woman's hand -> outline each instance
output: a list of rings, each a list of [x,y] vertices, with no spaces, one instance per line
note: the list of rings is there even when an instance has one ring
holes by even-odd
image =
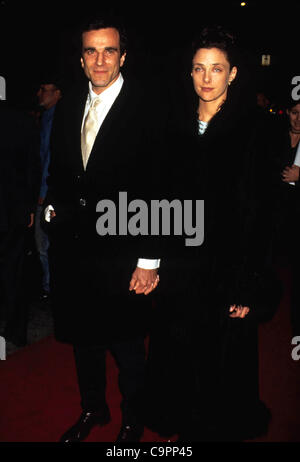
[[[228,315],[232,318],[245,318],[245,316],[249,313],[250,309],[249,307],[238,305],[231,305],[229,311],[232,314]]]

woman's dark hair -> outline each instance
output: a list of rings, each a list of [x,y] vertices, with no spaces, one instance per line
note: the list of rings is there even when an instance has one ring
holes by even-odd
[[[292,96],[288,97],[290,98],[287,98],[284,105],[286,110],[290,111],[298,104],[300,104],[300,100],[297,101],[292,98]]]
[[[81,27],[80,33],[81,41],[82,46],[82,34],[89,31],[110,28],[114,28],[119,32],[120,42],[120,52],[121,56],[126,52],[127,48],[127,37],[126,32],[122,24],[118,20],[109,18],[103,18],[99,19],[95,19],[86,21]]]
[[[232,32],[226,30],[220,26],[208,26],[203,28],[199,35],[194,39],[192,46],[193,57],[199,49],[204,48],[209,49],[216,48],[222,51],[225,55],[230,65],[230,68],[237,66],[239,61],[238,56],[238,51],[235,38]]]

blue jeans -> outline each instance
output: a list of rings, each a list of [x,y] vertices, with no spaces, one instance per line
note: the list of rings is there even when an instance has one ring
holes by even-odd
[[[41,220],[42,206],[38,205],[37,207],[35,219],[35,239],[36,245],[40,260],[42,268],[42,286],[43,290],[49,292],[50,290],[50,275],[48,257],[49,240],[47,235],[41,227]]]

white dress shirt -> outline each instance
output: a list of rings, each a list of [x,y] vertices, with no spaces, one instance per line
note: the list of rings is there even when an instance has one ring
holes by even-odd
[[[294,162],[295,165],[300,167],[300,144],[299,142],[298,146]]]
[[[298,147],[296,153],[296,154],[293,164],[299,167],[300,167],[300,144],[299,142]],[[295,185],[295,182],[289,182],[289,184],[294,185]]]
[[[86,103],[85,108],[84,114],[82,122],[81,131],[83,130],[84,122],[92,102],[96,97],[99,97],[101,102],[97,107],[98,130],[99,130],[107,114],[111,108],[115,100],[119,94],[123,85],[124,80],[120,72],[120,74],[116,81],[99,95],[98,95],[93,91],[91,82],[89,82],[89,91]]]

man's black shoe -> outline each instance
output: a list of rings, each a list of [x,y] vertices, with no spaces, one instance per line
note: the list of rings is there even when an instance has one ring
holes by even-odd
[[[139,425],[123,425],[117,438],[116,443],[131,442],[139,442],[143,434],[143,426]]]
[[[110,420],[110,415],[108,410],[101,412],[83,412],[80,417],[78,421],[68,430],[64,433],[59,442],[78,442],[84,440],[89,434],[92,428],[97,425],[102,426],[106,425]]]

